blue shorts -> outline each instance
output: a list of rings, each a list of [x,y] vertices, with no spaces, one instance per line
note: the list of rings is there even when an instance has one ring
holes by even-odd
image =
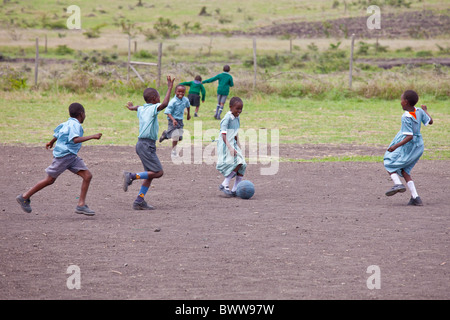
[[[225,103],[227,99],[227,95],[222,95],[218,94],[217,96],[218,104],[225,104]]]
[[[76,174],[80,171],[84,170],[88,170],[84,162],[81,158],[74,154],[70,154],[59,158],[54,157],[51,165],[45,170],[47,174],[51,177],[55,179],[66,170],[68,170]]]
[[[165,137],[168,139],[172,139],[176,141],[182,141],[183,136],[183,130],[184,124],[182,119],[175,119],[179,125],[175,126],[174,125],[172,119],[168,119],[168,128],[165,132]]]
[[[156,145],[155,140],[147,139],[143,138],[139,138],[136,147],[136,152],[141,160],[145,171],[156,172],[162,171],[163,169],[159,159],[156,153]]]

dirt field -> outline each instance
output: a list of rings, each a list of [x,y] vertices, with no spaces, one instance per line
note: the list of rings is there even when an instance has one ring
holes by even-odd
[[[128,193],[122,192],[122,170],[141,171],[141,165],[133,147],[96,147],[85,144],[79,153],[94,175],[86,203],[97,212],[93,218],[73,213],[82,180],[67,171],[51,186],[32,197],[32,214],[23,213],[14,198],[44,177],[44,169],[51,163],[51,152],[39,147],[0,146],[1,187],[0,192],[0,299],[168,299],[207,300],[261,299],[284,300],[332,299],[449,299],[449,219],[450,161],[420,161],[412,173],[425,207],[408,207],[409,192],[387,198],[383,193],[392,185],[381,163],[314,163],[282,162],[275,176],[260,176],[261,164],[249,165],[247,178],[256,184],[256,195],[250,200],[223,197],[217,188],[223,179],[212,165],[175,165],[170,160],[168,147],[158,147],[158,153],[165,169],[165,175],[154,183],[146,199],[158,209],[145,212],[132,210],[131,205],[137,194],[139,183],[132,184]],[[288,158],[306,158],[314,155],[347,154],[350,150],[337,147],[281,146],[280,156]],[[67,267],[77,265],[81,273],[81,289],[69,289]],[[367,280],[371,275],[366,269],[374,264],[380,268],[381,289],[368,289]],[[383,150],[366,147],[357,150],[364,154],[379,154]]]
[[[315,22],[280,23],[269,26],[265,26],[249,33],[253,35],[267,36],[292,34],[300,38],[319,38],[324,36],[345,37],[355,34],[362,38],[382,37],[387,38],[414,38],[418,39],[429,38],[450,34],[450,16],[445,14],[436,14],[431,11],[404,12],[400,14],[386,13],[381,14],[381,28],[372,30],[367,28],[367,22],[369,15],[360,17],[341,18],[339,19]]]

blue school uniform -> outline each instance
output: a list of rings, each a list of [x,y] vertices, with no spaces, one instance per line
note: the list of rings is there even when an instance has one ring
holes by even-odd
[[[389,146],[389,147],[401,141],[407,136],[412,135],[413,139],[409,142],[401,146],[392,152],[386,151],[384,157],[384,165],[387,171],[391,173],[395,172],[402,176],[401,171],[404,170],[408,175],[423,153],[424,151],[424,144],[422,136],[420,132],[421,128],[421,124],[428,125],[430,118],[421,108],[415,108],[415,116],[407,111],[402,115],[401,122],[401,128]]]
[[[53,156],[56,158],[60,158],[65,156],[71,154],[77,155],[81,147],[81,143],[74,143],[73,139],[77,137],[82,137],[84,133],[83,129],[78,119],[70,117],[66,122],[62,123],[55,128],[53,136],[57,139],[53,152]]]
[[[160,104],[161,103],[153,104],[146,103],[142,106],[139,106],[137,110],[137,114],[139,121],[139,134],[138,138],[143,138],[153,140],[157,140],[158,138],[159,125],[157,115],[161,112],[157,110]]]
[[[244,175],[247,165],[240,149],[235,138],[238,134],[240,126],[240,121],[239,117],[236,117],[229,111],[221,121],[220,126],[220,136],[218,140],[218,149],[217,147],[218,159],[216,169],[220,172],[226,177],[241,163],[241,166],[238,172],[239,174]],[[231,146],[237,151],[237,155],[234,157],[231,155],[225,143],[222,138],[222,133],[226,133],[226,138]]]
[[[190,103],[188,98],[186,97],[182,97],[184,98],[180,99],[176,96],[170,100],[168,105],[164,113],[167,114],[171,114],[174,119],[179,120],[183,120],[184,116],[184,109],[186,108],[190,108]],[[167,119],[169,119],[170,121],[170,119],[167,115]]]
[[[158,108],[161,103],[151,104],[147,103],[142,106],[139,106],[137,110],[137,115],[139,119],[139,132],[138,141],[135,148],[138,155],[144,167],[144,171],[158,172],[164,170],[156,153],[156,141],[158,138],[159,125],[157,117],[159,113]]]

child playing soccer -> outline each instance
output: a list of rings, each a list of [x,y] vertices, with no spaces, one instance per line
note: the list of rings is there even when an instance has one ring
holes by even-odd
[[[214,116],[215,119],[220,120],[220,116],[222,112],[225,103],[230,90],[230,87],[234,87],[233,78],[229,73],[230,71],[230,66],[226,64],[223,68],[223,72],[209,79],[203,81],[202,83],[210,83],[218,80],[219,84],[217,90],[217,94],[218,104],[216,108],[216,112]]]
[[[425,126],[433,124],[433,120],[429,114],[425,105],[422,105],[420,109],[414,107],[420,98],[414,90],[406,90],[401,97],[401,105],[404,111],[401,120],[401,128],[389,146],[384,156],[384,165],[395,185],[385,193],[388,197],[400,192],[405,192],[406,188],[401,182],[399,176],[403,176],[411,193],[411,197],[408,205],[423,206],[422,201],[417,192],[413,181],[410,174],[412,169],[415,165],[423,153],[424,149],[423,139],[420,131],[422,122]]]
[[[170,101],[164,113],[167,114],[168,124],[168,129],[163,131],[163,132],[159,139],[160,143],[166,139],[172,139],[172,149],[171,156],[176,158],[177,154],[176,148],[178,141],[182,141],[183,128],[184,126],[183,121],[184,113],[184,109],[187,108],[187,120],[190,120],[190,104],[188,99],[184,96],[186,89],[183,85],[178,85],[175,90],[175,96]]]
[[[168,87],[167,92],[162,103],[160,103],[160,96],[157,90],[153,88],[148,88],[144,90],[143,96],[146,103],[142,106],[133,106],[133,102],[129,102],[126,106],[129,110],[136,111],[139,119],[139,132],[138,141],[136,145],[136,152],[141,160],[145,171],[139,173],[123,172],[123,190],[126,192],[134,180],[142,179],[143,182],[138,195],[132,206],[133,210],[154,210],[153,206],[147,204],[144,198],[150,187],[152,180],[156,178],[160,178],[163,174],[163,168],[156,154],[156,142],[158,135],[159,126],[157,117],[160,111],[167,107],[169,102],[174,81],[170,76],[167,77]]]
[[[81,158],[77,156],[81,147],[81,143],[92,139],[100,139],[103,134],[99,133],[89,136],[83,137],[84,132],[81,125],[84,121],[86,117],[84,107],[78,103],[72,103],[69,107],[70,118],[65,122],[55,128],[52,140],[46,144],[46,149],[51,149],[56,141],[56,145],[53,151],[53,163],[46,169],[47,177],[39,182],[33,187],[26,192],[16,197],[16,199],[24,211],[28,213],[32,211],[30,204],[30,197],[44,188],[54,183],[58,176],[63,173],[67,169],[83,178],[78,204],[75,210],[76,213],[92,216],[96,213],[88,207],[85,202],[92,175]]]
[[[194,115],[194,117],[198,117],[198,115],[200,104],[200,92],[201,94],[201,102],[203,103],[205,102],[206,92],[204,87],[202,83],[202,77],[198,74],[193,81],[185,82],[180,83],[179,85],[189,86],[190,88],[188,95],[189,103],[190,101],[190,106],[194,106],[196,107]]]
[[[218,188],[228,196],[236,196],[236,191],[238,184],[242,181],[247,165],[241,151],[238,136],[238,131],[240,127],[240,120],[239,116],[243,109],[243,101],[238,97],[233,97],[230,101],[230,111],[226,113],[220,124],[220,136],[218,140],[218,149],[217,147],[218,159],[216,169],[226,178]],[[231,191],[230,191],[229,186],[231,179],[236,176],[235,182]]]

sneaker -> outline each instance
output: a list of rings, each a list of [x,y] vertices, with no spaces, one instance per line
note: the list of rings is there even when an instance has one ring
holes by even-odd
[[[133,204],[132,208],[135,210],[152,210],[156,209],[152,206],[147,204],[146,201],[140,201],[142,202],[134,201]]]
[[[228,196],[232,196],[232,192],[230,190],[228,186],[226,187],[221,184],[220,186],[219,184],[219,190],[223,192],[224,194]]]
[[[18,195],[16,198],[17,202],[21,205],[22,210],[28,213],[31,213],[32,210],[30,204],[30,199],[24,199],[22,195]]]
[[[198,114],[196,113],[195,112],[194,117],[198,117]]]
[[[133,181],[131,177],[131,172],[126,172],[126,170],[123,174],[123,189],[126,193],[128,189],[128,188],[132,183]]]
[[[171,151],[171,157],[178,157],[178,155],[176,151]]]
[[[75,212],[79,214],[83,214],[88,216],[92,216],[95,215],[95,211],[92,210],[86,205],[82,206],[77,206]]]
[[[233,197],[237,197],[237,195],[236,191],[231,191],[231,196]]]
[[[409,202],[408,205],[419,206],[423,206],[423,203],[420,197],[419,196],[414,199],[415,198],[411,197]]]
[[[396,184],[389,190],[384,194],[387,196],[392,196],[399,192],[402,193],[406,191],[406,187],[402,184]]]
[[[159,139],[159,143],[163,143],[161,142],[167,139],[166,134],[167,131],[165,129]]]

